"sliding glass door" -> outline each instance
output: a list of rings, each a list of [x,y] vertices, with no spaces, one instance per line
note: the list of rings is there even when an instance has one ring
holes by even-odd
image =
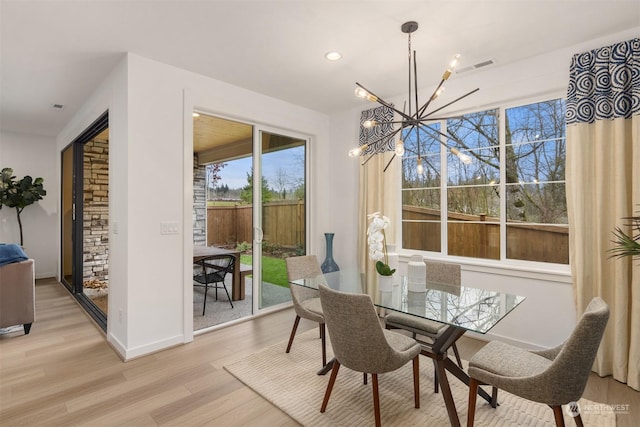
[[[254,271],[259,269],[261,274],[260,280],[256,282],[257,305],[261,310],[290,300],[285,263],[285,257],[302,255],[306,253],[306,142],[305,138],[282,134],[278,131],[258,131],[260,154],[255,160],[256,168],[261,174],[260,186],[256,185],[257,181],[254,177],[254,188],[259,189],[260,194],[254,194],[255,204],[254,223],[261,225],[256,232],[255,252],[259,254],[255,258],[259,263],[254,262]]]
[[[199,113],[194,113],[194,212],[194,246],[213,246],[236,253],[240,259],[239,284],[229,279],[226,287],[241,286],[244,292],[228,290],[234,295],[232,308],[223,292],[218,295],[219,302],[207,303],[206,313],[202,316],[201,289],[194,289],[194,329],[198,330],[254,314],[260,310],[290,301],[285,262],[286,257],[300,255],[306,253],[306,157],[307,141],[305,137],[278,130]]]

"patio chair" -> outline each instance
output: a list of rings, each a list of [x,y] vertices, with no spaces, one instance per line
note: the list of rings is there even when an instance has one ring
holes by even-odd
[[[216,302],[218,299],[218,289],[223,288],[226,294],[231,307],[234,308],[233,303],[225,283],[225,278],[227,274],[233,272],[235,259],[232,255],[228,255],[218,256],[220,255],[203,258],[193,263],[195,267],[194,272],[194,286],[203,287],[205,288],[204,294],[203,315],[204,316],[206,309],[207,296],[209,288],[215,288],[215,292]]]

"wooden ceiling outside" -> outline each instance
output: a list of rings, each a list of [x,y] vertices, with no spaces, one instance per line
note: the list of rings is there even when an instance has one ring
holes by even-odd
[[[252,131],[253,127],[250,125],[216,117],[201,114],[197,117],[194,117],[193,121],[194,125],[194,134],[193,149],[201,158],[201,163],[209,163],[215,161],[226,161],[248,156],[252,154]]]

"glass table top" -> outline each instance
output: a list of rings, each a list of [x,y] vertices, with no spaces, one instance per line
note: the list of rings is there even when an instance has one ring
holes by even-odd
[[[378,292],[378,297],[374,299],[374,304],[379,307],[439,322],[483,334],[488,331],[525,299],[523,296],[514,295],[502,292],[476,288],[465,284],[458,286],[427,282],[423,290],[415,291],[409,291],[406,277],[400,276],[390,292]],[[355,270],[343,270],[312,278],[295,280],[290,284],[316,289],[320,283],[325,284],[334,289],[344,292],[363,293],[365,288],[365,282],[364,275]]]

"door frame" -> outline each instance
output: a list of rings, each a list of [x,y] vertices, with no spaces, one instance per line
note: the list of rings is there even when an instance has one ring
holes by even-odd
[[[64,214],[60,215],[61,220],[60,231],[61,235],[60,248],[60,272],[61,282],[87,312],[106,333],[107,327],[107,314],[98,309],[83,292],[83,216],[84,210],[83,206],[84,190],[84,144],[109,127],[109,114],[108,110],[103,113],[77,137],[61,150],[61,174],[65,173],[62,169],[64,152],[68,149],[72,149],[72,189],[72,237],[71,241],[72,263],[72,284],[64,278]],[[64,188],[64,181],[60,179],[60,194],[61,206],[63,206]]]

